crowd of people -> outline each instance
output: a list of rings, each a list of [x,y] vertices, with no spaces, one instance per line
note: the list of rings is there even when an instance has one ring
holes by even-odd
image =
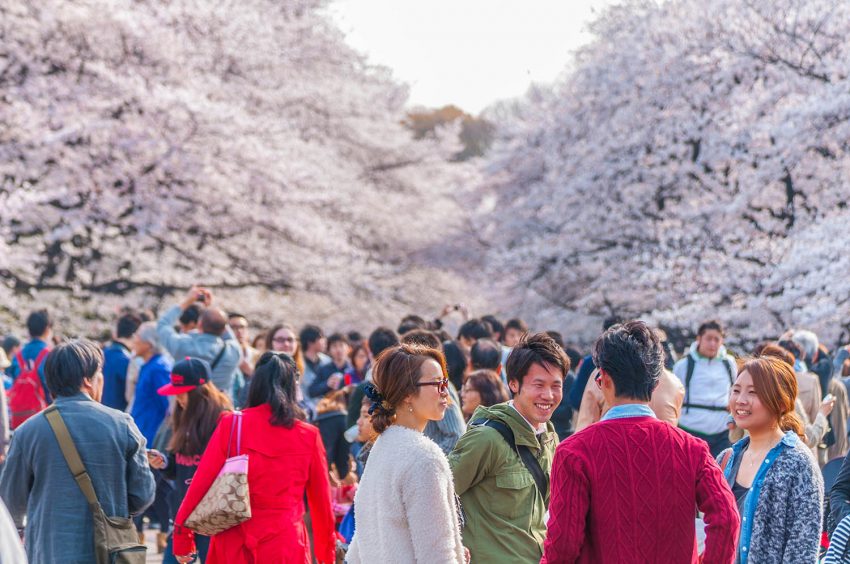
[[[197,286],[161,315],[128,309],[119,313],[109,340],[57,339],[49,311],[34,311],[26,320],[27,339],[5,336],[0,353],[4,391],[0,401],[0,563],[144,562],[145,529],[153,529],[164,562],[445,563],[850,562],[850,467],[848,445],[850,346],[830,352],[810,330],[791,330],[748,351],[729,351],[723,324],[709,319],[696,328],[694,342],[679,357],[663,331],[641,321],[609,319],[590,351],[580,352],[555,331],[531,331],[521,319],[473,318],[463,305],[446,306],[435,320],[409,314],[394,328],[378,327],[365,336],[355,331],[326,335],[318,325],[271,324],[222,310],[209,289]],[[460,325],[455,335],[447,332],[450,318]]]

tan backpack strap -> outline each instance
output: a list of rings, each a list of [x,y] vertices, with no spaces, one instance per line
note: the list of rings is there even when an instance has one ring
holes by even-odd
[[[83,494],[90,505],[99,506],[99,504],[91,479],[85,468],[68,430],[56,406],[46,409],[44,414],[57,440],[63,455],[74,478]]]
[[[727,465],[732,453],[732,449],[729,449],[724,456],[721,462],[720,466],[721,470],[725,471]]]

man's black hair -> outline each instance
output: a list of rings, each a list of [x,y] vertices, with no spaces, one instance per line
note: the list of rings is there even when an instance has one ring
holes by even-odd
[[[344,343],[350,346],[350,343],[346,336],[341,333],[334,333],[328,337],[328,348],[330,349],[331,345],[335,343],[340,342]]]
[[[528,326],[522,319],[518,318],[512,318],[506,323],[505,328],[505,332],[509,329],[513,329],[518,331],[521,333],[528,333]]]
[[[116,337],[120,339],[129,339],[135,334],[138,328],[142,323],[142,319],[137,313],[131,312],[127,312],[119,317],[116,324]]]
[[[795,359],[801,359],[805,356],[805,352],[803,350],[798,344],[791,340],[781,340],[776,344],[782,348],[794,355]]]
[[[404,334],[401,338],[401,343],[406,344],[415,344],[438,350],[442,350],[442,344],[438,336],[430,331],[422,329],[415,329]]]
[[[467,321],[460,327],[458,334],[458,339],[464,338],[474,340],[487,338],[491,338],[492,334],[492,330],[488,323],[479,319],[475,318]]]
[[[315,342],[321,339],[324,335],[322,329],[315,325],[307,324],[301,330],[299,336],[299,340],[301,344],[302,351],[306,351],[307,348]]]
[[[471,348],[470,358],[473,370],[486,369],[497,371],[501,365],[502,353],[501,347],[498,343],[491,339],[479,339]]]
[[[701,324],[698,329],[697,335],[701,336],[707,331],[712,330],[716,331],[720,333],[721,337],[725,337],[725,331],[723,326],[720,321],[716,320],[710,320]]]
[[[563,350],[547,333],[537,333],[532,335],[525,334],[512,350],[506,362],[506,373],[508,382],[516,380],[521,388],[525,377],[533,365],[549,366],[558,370],[564,379],[570,367],[570,362]]]
[[[358,343],[362,343],[364,339],[363,335],[359,331],[354,330],[347,332],[347,338],[351,344]]]
[[[391,329],[384,327],[379,327],[370,334],[368,341],[369,350],[373,358],[377,358],[383,351],[399,344],[399,339],[396,333]]]
[[[237,318],[242,318],[247,320],[247,317],[241,313],[237,312],[229,312],[227,315],[228,321]]]
[[[181,314],[177,321],[183,325],[188,325],[192,323],[198,323],[203,312],[203,307],[199,304],[195,303],[188,306]]]
[[[7,356],[11,356],[11,351],[16,347],[21,345],[21,341],[16,337],[12,335],[7,335],[2,342],[2,347],[7,355]]]
[[[433,331],[435,335],[439,338],[441,342],[450,341],[454,340],[450,334],[443,328],[441,328]]]
[[[504,334],[505,328],[503,324],[493,315],[488,314],[481,317],[481,320],[489,324],[492,330],[492,337],[494,341],[501,342],[504,340]]]
[[[420,316],[414,314],[410,314],[401,319],[398,329],[398,335],[403,335],[408,332],[418,329],[428,329],[428,323]]]
[[[49,313],[46,309],[30,312],[26,322],[29,335],[33,338],[38,338],[44,336],[53,325],[53,321]]]
[[[446,340],[442,342],[442,347],[446,361],[448,374],[450,380],[459,391],[462,388],[464,376],[466,370],[469,362],[464,349],[455,341],[451,340]]]
[[[80,393],[84,379],[91,379],[102,370],[104,359],[100,348],[94,343],[85,339],[79,339],[66,342],[59,345],[48,354],[44,366],[44,373],[48,389],[53,396],[73,396]]]
[[[598,338],[593,347],[593,360],[596,366],[610,376],[614,383],[616,397],[649,401],[654,390],[657,386],[663,370],[665,353],[655,331],[642,321],[630,321],[611,327]]]
[[[607,317],[603,321],[603,332],[614,326],[622,323],[623,319],[616,315],[612,315]]]
[[[544,332],[551,337],[561,348],[565,350],[565,345],[563,337],[561,333],[557,331],[552,330],[548,330]]]
[[[570,365],[574,368],[578,366],[584,356],[580,351],[575,348],[570,346],[564,349],[565,353],[570,360]]]

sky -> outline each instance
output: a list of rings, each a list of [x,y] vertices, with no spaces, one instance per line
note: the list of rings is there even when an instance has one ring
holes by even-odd
[[[557,78],[570,60],[572,51],[591,39],[584,26],[611,0],[429,0],[335,0],[328,9],[353,47],[366,54],[371,62],[391,67],[397,79],[410,85],[410,106],[438,107],[452,103],[471,113],[477,113],[495,100],[522,96],[532,82],[550,82]]]

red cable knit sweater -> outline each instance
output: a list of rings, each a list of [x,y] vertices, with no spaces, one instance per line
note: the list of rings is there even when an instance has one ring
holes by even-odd
[[[698,562],[694,520],[696,505],[704,514],[707,536],[703,562],[728,564],[734,560],[739,528],[739,518],[734,498],[705,443],[668,424],[649,417],[633,417],[599,422],[564,440],[557,448],[551,475],[550,519],[541,564],[584,563],[675,563]]]

